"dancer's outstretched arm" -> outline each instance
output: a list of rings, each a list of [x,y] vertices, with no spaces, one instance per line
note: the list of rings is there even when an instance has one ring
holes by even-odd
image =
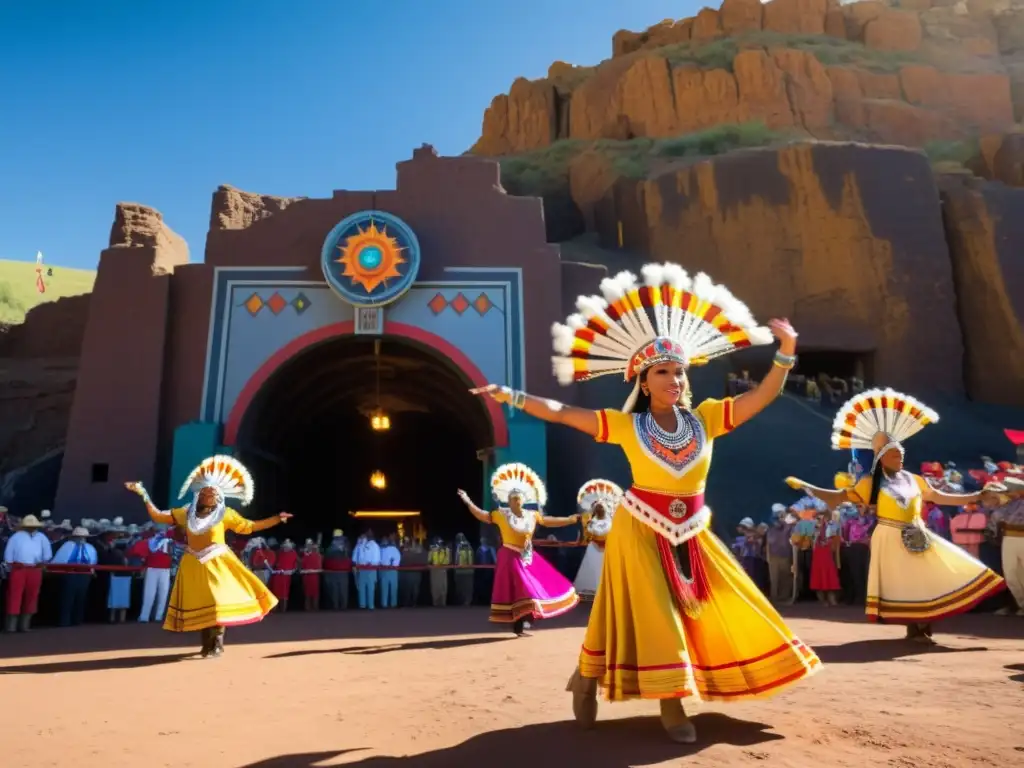
[[[507,403],[538,419],[571,427],[592,437],[597,437],[599,427],[598,416],[595,411],[566,405],[554,400],[536,397],[520,391],[514,391],[508,387],[491,384],[484,387],[472,389],[470,393],[488,396],[500,403]]]
[[[782,393],[789,371],[795,363],[797,333],[786,319],[770,320],[769,326],[780,343],[776,358],[769,372],[756,388],[735,398],[732,407],[732,420],[735,427],[751,419],[763,410]]]
[[[463,490],[459,489],[457,493],[460,498],[475,518],[484,523],[490,523],[491,519],[490,514],[486,511],[476,506],[471,500],[467,493]]]
[[[926,482],[921,482],[922,497],[924,501],[928,501],[940,506],[962,506],[968,504],[977,503],[981,497],[982,493],[962,494],[950,494],[941,492],[933,488]]]
[[[290,513],[282,512],[270,517],[255,521],[245,518],[234,510],[229,509],[224,521],[226,527],[238,535],[250,535],[256,532],[268,529],[285,522],[294,516]]]
[[[787,485],[796,490],[800,490],[805,492],[812,496],[821,500],[831,509],[835,509],[839,504],[851,500],[849,490],[845,489],[838,490],[824,488],[812,485],[794,477],[788,477],[785,481]]]
[[[163,511],[156,507],[151,500],[146,489],[141,482],[128,482],[124,484],[128,490],[136,494],[141,498],[152,521],[158,524],[174,525],[175,523],[172,513],[168,511]]]
[[[553,528],[566,527],[578,523],[580,518],[579,514],[566,517],[550,517],[542,514],[538,514],[538,523],[545,527]]]

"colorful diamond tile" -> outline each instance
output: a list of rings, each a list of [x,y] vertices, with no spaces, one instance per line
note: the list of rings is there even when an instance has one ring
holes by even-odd
[[[288,303],[279,293],[275,292],[266,302],[266,304],[271,311],[276,315],[280,314],[288,305]]]
[[[428,308],[436,315],[440,314],[448,305],[446,298],[441,293],[437,293],[428,303]]]
[[[494,306],[492,302],[486,294],[482,293],[474,300],[473,305],[474,308],[482,317]]]
[[[311,306],[311,301],[301,292],[292,300],[291,305],[300,316],[305,311]]]
[[[261,297],[258,294],[254,293],[242,304],[252,316],[256,316],[263,307],[264,303]]]
[[[460,315],[461,315],[470,308],[470,302],[461,292],[450,302],[450,306]]]

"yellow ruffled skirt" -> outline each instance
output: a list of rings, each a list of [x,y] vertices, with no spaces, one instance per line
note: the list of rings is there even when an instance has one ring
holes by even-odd
[[[908,551],[902,541],[902,523],[880,518],[872,535],[866,607],[868,621],[900,624],[931,623],[969,610],[983,600],[1005,588],[1005,580],[961,548],[929,531],[924,531],[932,545],[925,551],[918,553]]]
[[[708,592],[695,619],[681,611],[663,566],[656,533],[633,517],[625,507],[620,507],[606,545],[602,573],[579,660],[580,676],[597,679],[608,700],[676,698],[731,702],[767,697],[822,669],[818,657],[796,637],[722,542],[708,531],[697,534],[694,541],[700,552]]]
[[[229,550],[203,564],[191,552],[183,555],[172,590],[163,629],[176,632],[191,632],[219,626],[227,627],[259,622],[276,606],[278,601],[262,582]]]

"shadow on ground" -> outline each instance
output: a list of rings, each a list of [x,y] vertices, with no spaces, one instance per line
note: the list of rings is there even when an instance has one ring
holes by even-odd
[[[855,641],[836,645],[816,645],[813,649],[825,664],[848,664],[867,663],[898,660],[917,661],[911,657],[935,654],[952,653],[982,652],[989,650],[984,647],[953,647],[942,645],[928,646],[901,639],[871,639]]]
[[[1008,665],[1004,668],[1008,671],[1022,673],[1009,676],[1010,681],[1018,682],[1024,684],[1024,664],[1015,664],[1011,665]]]
[[[227,646],[327,640],[339,641],[352,640],[358,641],[420,639],[426,637],[449,638],[460,635],[480,635],[503,638],[511,635],[509,626],[488,623],[488,607],[461,607],[329,612],[272,614],[259,623],[227,630]],[[69,628],[40,628],[28,634],[0,634],[0,660],[73,654],[161,649],[191,651],[199,648],[199,633],[176,633],[165,631],[156,623],[142,624],[130,623],[122,625],[92,624]],[[582,608],[566,615],[538,623],[540,630],[585,627],[589,610]]]
[[[197,653],[188,654],[176,653],[157,656],[118,657],[83,660],[71,660],[49,663],[0,667],[0,675],[69,673],[102,671],[120,669],[140,669],[192,659],[201,660]]]
[[[563,768],[567,765],[580,765],[589,768],[625,768],[687,758],[717,744],[747,748],[784,738],[767,730],[771,727],[761,723],[740,720],[716,713],[704,713],[693,718],[700,740],[696,745],[677,745],[667,740],[657,717],[633,718],[600,723],[594,731],[584,732],[572,721],[530,725],[480,734],[452,747],[416,755],[396,757],[372,756],[343,763],[347,768],[455,768],[461,766],[486,765],[490,768],[521,768],[526,763],[532,768]],[[344,755],[351,757],[359,750],[339,750],[338,752],[294,753],[247,764],[237,768],[309,768],[335,760]]]
[[[509,634],[495,637],[477,637],[387,644],[379,645],[354,646],[324,649],[310,649],[285,652],[264,657],[268,659],[279,659],[328,654],[375,655],[400,651],[415,650],[444,650],[471,646],[513,641],[521,639]]]

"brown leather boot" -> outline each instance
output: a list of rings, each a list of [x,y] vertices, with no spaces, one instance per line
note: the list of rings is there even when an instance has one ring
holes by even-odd
[[[212,649],[210,655],[211,659],[222,656],[224,652],[224,641],[225,627],[217,627],[212,630]]]
[[[679,699],[660,699],[661,720],[666,732],[671,740],[677,743],[691,744],[696,742],[696,729],[688,717]]]
[[[212,628],[206,628],[201,631],[201,638],[202,642],[200,654],[202,658],[208,658],[212,651],[213,647],[212,632]]]
[[[569,681],[566,690],[573,693],[573,711],[576,722],[584,729],[593,728],[596,722],[598,710],[597,691],[597,680],[593,678],[583,678],[577,667]]]

